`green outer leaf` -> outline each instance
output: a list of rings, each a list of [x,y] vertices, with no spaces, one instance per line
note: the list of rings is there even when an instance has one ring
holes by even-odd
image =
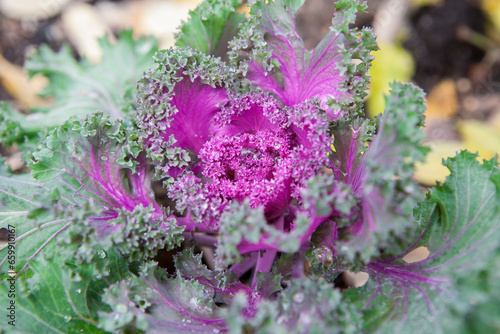
[[[190,17],[187,22],[183,22],[180,32],[176,34],[176,44],[179,48],[188,46],[203,52],[208,55],[212,55],[216,57],[220,57],[224,60],[227,60],[228,42],[237,34],[240,24],[245,21],[245,15],[235,11],[239,4],[239,0],[208,0],[201,3],[195,10],[190,12]]]
[[[396,328],[411,333],[417,330],[425,332],[447,332],[451,328],[457,329],[457,321],[466,315],[471,316],[481,307],[498,304],[498,298],[484,298],[484,292],[474,293],[479,275],[487,278],[495,276],[495,267],[489,267],[498,261],[498,253],[500,234],[500,194],[498,183],[500,172],[496,159],[485,161],[481,164],[475,159],[478,155],[463,151],[453,158],[444,162],[451,172],[445,183],[431,190],[428,200],[415,211],[417,220],[428,218],[424,225],[417,229],[417,233],[422,232],[405,252],[397,257],[368,264],[363,270],[367,271],[372,278],[363,288],[347,290],[344,294],[348,301],[364,311],[364,327],[367,332],[376,331],[379,327],[381,332]],[[427,259],[411,264],[405,264],[401,259],[405,254],[420,245],[427,246],[431,253]],[[436,289],[447,289],[442,292]],[[477,296],[482,297],[478,302]],[[492,285],[491,280],[486,283]]]
[[[458,268],[465,267],[469,270],[480,270],[484,268],[482,261],[473,261],[473,259],[491,256],[492,251],[499,245],[500,227],[497,223],[500,219],[500,192],[498,188],[492,181],[500,175],[496,158],[489,161],[484,160],[481,165],[476,159],[478,155],[463,151],[454,158],[447,159],[444,164],[451,172],[445,183],[431,190],[430,195],[430,201],[437,203],[437,214],[432,216],[427,230],[420,244],[427,245],[431,253],[430,258],[437,257],[430,263],[437,264],[449,263],[453,266],[446,265],[442,269],[456,274]],[[438,257],[434,254],[442,252]]]
[[[224,312],[228,325],[230,333],[238,334],[243,333],[295,334],[310,333],[318,334],[323,333],[359,333],[359,326],[361,322],[361,314],[350,306],[342,301],[341,293],[323,280],[315,278],[294,280],[279,296],[276,301],[264,300],[257,305],[257,314],[249,320],[242,316],[242,311],[247,305],[248,300],[244,294],[236,295],[233,305]]]
[[[0,143],[6,146],[10,146],[16,142],[20,142],[23,138],[23,134],[26,129],[21,129],[19,123],[23,118],[24,116],[15,110],[12,105],[4,101],[0,101]]]
[[[65,263],[63,258],[56,256],[48,260],[40,259],[30,265],[34,272],[34,276],[28,280],[28,284],[24,286],[20,280],[16,280],[15,299],[9,299],[8,294],[11,285],[4,281],[0,285],[0,305],[9,305],[10,300],[15,300],[16,314],[15,327],[5,326],[7,333],[72,333],[76,334],[87,333],[106,333],[97,327],[97,311],[110,311],[109,306],[103,303],[100,298],[104,288],[119,280],[125,279],[131,276],[126,261],[113,251],[107,253],[107,263],[110,274],[104,279],[96,279],[93,265],[82,265],[73,269]]]
[[[213,299],[213,290],[195,280],[185,279],[179,274],[174,278],[168,278],[164,269],[156,267],[156,263],[148,263],[144,267],[140,278],[133,278],[127,281],[122,281],[112,286],[104,295],[103,300],[112,307],[112,313],[100,313],[99,323],[104,329],[115,332],[142,331],[149,333],[185,333],[191,331],[195,331],[199,333],[217,333],[225,330],[225,321],[217,315],[218,309]]]
[[[43,128],[52,128],[61,124],[71,116],[83,116],[99,111],[109,115],[114,119],[122,119],[129,123],[133,120],[134,114],[130,115],[130,111],[135,110],[136,97],[136,82],[141,76],[152,64],[152,57],[157,48],[156,43],[153,38],[141,38],[135,41],[132,36],[132,31],[125,31],[120,34],[117,44],[111,45],[107,39],[99,40],[103,55],[101,63],[92,66],[85,58],[79,62],[75,59],[71,50],[68,46],[63,47],[58,53],[53,52],[48,46],[44,46],[28,60],[25,66],[31,75],[42,74],[49,79],[50,83],[43,93],[44,97],[53,96],[55,100],[53,106],[34,109],[30,115],[24,115],[11,110],[3,115],[10,122],[0,127],[0,140],[4,143],[9,145],[15,142],[19,143],[27,136],[36,141],[36,134]]]
[[[486,333],[496,333],[500,332],[500,319],[497,312],[500,308],[500,296],[497,291],[500,291],[500,259],[500,247],[498,247],[495,253],[485,265],[485,269],[480,271],[475,275],[467,275],[457,280],[457,290],[462,298],[460,303],[454,302],[451,307],[450,317],[443,325],[445,333],[461,333],[465,334]]]
[[[60,238],[66,234],[66,230],[73,224],[73,219],[67,210],[60,210],[66,206],[72,206],[70,198],[62,185],[57,191],[53,185],[42,185],[28,175],[8,175],[4,169],[0,167],[0,227],[15,231],[15,248],[10,247],[14,253],[9,254],[9,244],[0,245],[0,275],[4,276],[10,269],[19,273],[31,259],[35,258],[42,250],[46,253],[53,253],[55,246],[54,238]]]

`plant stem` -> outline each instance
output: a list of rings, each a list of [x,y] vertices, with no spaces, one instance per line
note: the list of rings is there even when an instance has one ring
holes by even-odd
[[[252,288],[255,289],[257,282],[257,273],[259,272],[266,273],[270,272],[276,256],[278,251],[274,250],[266,250],[266,251],[258,253],[257,258],[257,262],[252,283]],[[284,224],[284,217],[283,215],[278,218],[275,224],[275,228],[283,232]]]
[[[210,235],[202,233],[184,232],[183,235],[186,241],[194,241],[200,246],[205,246],[215,248],[217,243],[217,236]]]

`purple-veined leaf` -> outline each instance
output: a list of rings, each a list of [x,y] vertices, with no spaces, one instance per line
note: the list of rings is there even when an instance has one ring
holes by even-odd
[[[119,123],[113,123],[107,117],[97,114],[82,121],[73,119],[50,133],[46,141],[46,147],[34,154],[34,160],[29,164],[33,175],[38,181],[43,182],[58,177],[75,192],[73,199],[78,204],[80,198],[91,198],[101,204],[110,218],[116,216],[115,209],[122,208],[131,211],[139,204],[145,207],[152,205],[157,217],[161,217],[162,213],[159,207],[152,199],[152,192],[149,185],[148,165],[144,157],[139,156],[139,149],[131,143],[125,142],[129,134],[125,128]]]
[[[111,287],[104,296],[104,301],[112,307],[112,313],[100,313],[100,323],[103,328],[109,331],[122,331],[126,329],[132,329],[146,331],[150,333],[184,333],[188,332],[209,333],[227,332],[226,321],[219,314],[220,308],[215,304],[229,302],[231,295],[236,291],[250,289],[242,284],[236,278],[234,287],[226,288],[223,282],[216,272],[209,271],[201,262],[200,256],[193,255],[191,250],[187,249],[177,255],[176,262],[178,266],[176,278],[167,277],[166,272],[153,263],[146,265],[139,278],[120,282]]]
[[[231,57],[252,84],[272,93],[286,105],[291,106],[316,97],[322,109],[326,110],[331,120],[336,120],[343,114],[340,107],[365,96],[359,87],[366,86],[367,80],[362,74],[370,62],[369,50],[376,48],[373,37],[368,30],[362,30],[357,36],[354,31],[348,32],[347,25],[354,20],[356,11],[365,9],[356,0],[346,5],[336,4],[336,12],[331,29],[314,50],[307,50],[295,27],[295,13],[304,1],[257,1],[252,4],[250,22],[242,27],[239,37],[233,41],[233,49]],[[362,60],[360,65],[355,65],[351,60],[355,58]]]
[[[29,175],[10,175],[4,168],[0,166],[0,228],[5,229],[7,233],[7,239],[0,244],[0,270],[4,275],[8,272],[19,274],[27,268],[29,262],[36,258],[42,251],[49,252],[54,251],[55,239],[63,237],[74,223],[74,218],[69,212],[68,208],[72,207],[71,192],[60,185],[56,191],[54,184],[41,184]]]
[[[135,135],[118,122],[112,122],[101,114],[96,114],[83,120],[72,119],[50,133],[46,141],[46,146],[34,154],[34,159],[30,164],[33,176],[41,182],[47,182],[55,178],[71,192],[72,205],[77,222],[70,233],[70,243],[80,245],[75,252],[86,261],[90,261],[95,254],[95,249],[115,247],[135,259],[143,257],[154,256],[156,250],[167,245],[173,247],[182,241],[182,228],[178,227],[173,217],[168,217],[155,202],[150,185],[150,167],[146,160],[132,140]]]
[[[249,330],[260,333],[358,333],[361,321],[361,314],[352,307],[342,302],[341,293],[323,280],[314,278],[295,279],[275,300],[264,300],[256,305],[257,311],[253,317],[249,318],[242,316],[243,311],[249,302],[247,296],[243,294],[237,294],[232,305],[225,313],[230,333],[239,333],[245,330]]]
[[[334,177],[339,181],[348,184],[360,201],[357,219],[341,224],[339,234],[342,241],[337,242],[335,247],[342,250],[342,255],[351,262],[358,258],[364,263],[377,254],[379,249],[397,247],[398,238],[404,238],[412,221],[412,211],[417,202],[423,195],[419,187],[412,179],[415,162],[423,160],[428,149],[420,143],[425,137],[420,128],[423,124],[423,114],[425,110],[422,91],[412,86],[394,83],[388,99],[386,111],[380,120],[377,134],[373,137],[371,125],[365,121],[354,121],[351,126],[344,122],[338,122],[334,135],[334,146],[336,151],[330,155]]]
[[[415,215],[420,224],[415,241],[400,255],[373,260],[363,270],[371,275],[371,283],[364,288],[348,290],[348,301],[353,302],[363,309],[367,317],[364,325],[368,328],[375,329],[387,319],[399,320],[399,328],[411,329],[417,326],[436,332],[442,331],[451,314],[447,309],[457,303],[462,303],[464,312],[472,307],[470,300],[465,300],[456,288],[460,279],[474,275],[483,270],[498,246],[500,227],[497,223],[500,217],[499,169],[496,159],[485,161],[481,164],[476,160],[477,155],[463,151],[454,158],[448,159],[445,163],[451,173],[446,182],[431,190],[427,202],[422,203]],[[419,246],[426,246],[430,252],[428,257],[417,262],[405,263],[402,259],[405,255]],[[417,319],[426,319],[425,324]],[[395,324],[385,322],[391,326]]]

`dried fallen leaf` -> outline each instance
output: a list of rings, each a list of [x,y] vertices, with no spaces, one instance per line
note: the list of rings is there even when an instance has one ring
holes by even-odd
[[[369,278],[369,274],[365,272],[361,271],[355,273],[349,270],[347,270],[341,274],[344,280],[349,287],[355,287],[355,288],[363,286],[367,282]]]
[[[2,85],[6,90],[22,107],[27,109],[38,106],[42,106],[50,104],[50,99],[43,99],[38,96],[43,90],[48,83],[48,79],[41,75],[37,75],[30,79],[27,73],[19,66],[15,65],[4,59],[2,55],[0,55],[0,81]]]
[[[189,11],[195,9],[202,0],[190,0],[181,2],[163,1],[137,1],[132,3],[133,21],[134,30],[136,34],[145,35],[154,35],[158,40],[160,50],[173,46],[175,42],[174,35],[180,25],[182,20],[187,20]]]
[[[500,1],[496,0],[482,0],[481,2],[481,6],[485,14],[486,13],[487,14],[491,21],[497,31],[500,31]]]
[[[75,47],[80,55],[86,57],[93,64],[101,62],[102,52],[97,39],[107,35],[110,40],[113,36],[109,28],[94,7],[88,4],[77,2],[66,8],[63,12],[61,18],[63,28],[66,33],[69,40]]]
[[[48,19],[58,14],[64,5],[70,1],[68,0],[0,0],[0,12],[7,17],[17,20],[24,20],[39,21]]]
[[[499,133],[500,133],[500,111],[495,112],[490,118],[488,123]]]
[[[435,120],[440,120],[453,117],[458,112],[458,100],[457,89],[454,81],[450,79],[445,79],[432,89],[432,91],[428,94],[427,99],[426,122],[431,122]]]
[[[420,7],[427,6],[434,6],[442,4],[445,1],[443,0],[411,0],[411,4],[414,6]]]
[[[6,163],[12,171],[18,171],[25,167],[25,164],[22,158],[22,152],[15,152],[15,153],[6,158],[5,164]]]
[[[420,246],[413,250],[407,254],[401,259],[407,263],[413,263],[421,261],[426,259],[430,254],[430,252],[427,247],[423,246]]]

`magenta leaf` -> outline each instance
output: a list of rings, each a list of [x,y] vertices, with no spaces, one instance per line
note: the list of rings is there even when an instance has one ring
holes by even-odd
[[[148,156],[158,163],[159,177],[168,176],[176,178],[191,161],[188,151],[198,154],[201,148],[209,139],[211,121],[216,113],[228,100],[228,94],[225,87],[231,71],[220,60],[189,48],[179,48],[158,52],[154,58],[156,68],[151,69],[139,83],[138,96],[141,107],[137,116],[137,123],[140,129],[140,136],[147,152]]]

